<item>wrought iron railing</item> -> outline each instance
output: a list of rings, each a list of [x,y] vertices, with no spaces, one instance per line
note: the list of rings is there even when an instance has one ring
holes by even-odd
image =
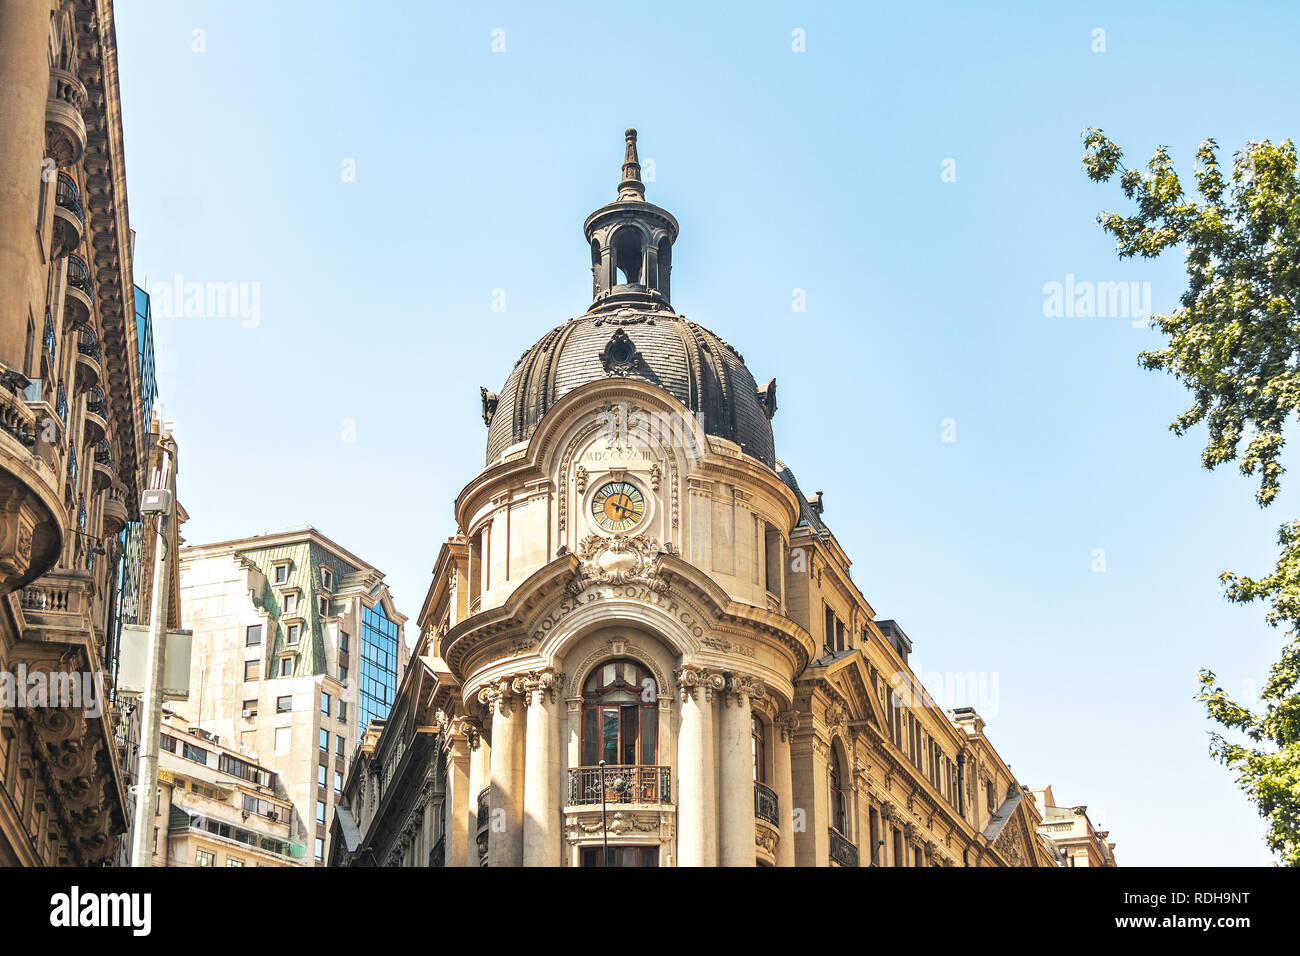
[[[43,346],[48,358],[51,369],[54,368],[55,360],[56,340],[53,323],[52,314],[47,306],[45,313],[45,322],[43,336]]]
[[[829,855],[831,861],[845,867],[859,867],[859,859],[857,847],[833,827],[829,827]]]
[[[85,218],[84,211],[79,201],[77,184],[70,174],[62,170],[58,170],[55,199],[57,205],[71,212],[84,226]]]
[[[477,799],[476,820],[476,826],[479,831],[486,828],[489,822],[489,798],[490,788],[484,788],[478,795]]]
[[[67,422],[67,400],[65,386],[61,383],[58,387],[55,411],[62,423],[66,426]]]
[[[93,290],[89,275],[88,267],[84,259],[76,253],[71,253],[67,258],[67,281],[69,285],[78,289],[85,293],[93,303],[94,297]]]
[[[96,443],[95,448],[94,459],[96,464],[103,465],[111,469],[114,468],[114,461],[109,443],[105,439]]]
[[[75,483],[78,475],[78,463],[75,448],[69,448],[68,467],[67,472],[69,481]]]
[[[430,867],[445,867],[445,838],[440,838],[430,852],[429,863]]]
[[[83,326],[78,333],[78,350],[80,354],[88,356],[98,362],[100,358],[99,345],[93,329]]]
[[[603,768],[604,776],[604,803],[662,804],[671,802],[669,767],[655,766],[608,765]],[[602,803],[601,767],[587,767],[569,769],[569,805],[582,805]]]
[[[86,407],[88,411],[101,416],[105,415],[105,397],[101,388],[94,386],[89,390]]]
[[[754,785],[754,811],[756,818],[761,819],[775,826],[779,826],[779,803],[777,793],[769,787],[755,780]]]

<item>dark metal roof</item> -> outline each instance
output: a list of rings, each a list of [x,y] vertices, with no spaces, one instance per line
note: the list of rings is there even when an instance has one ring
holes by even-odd
[[[499,393],[489,426],[486,458],[490,464],[507,448],[530,437],[547,411],[566,394],[589,382],[621,377],[649,382],[673,395],[694,414],[706,433],[736,442],[748,454],[775,468],[773,433],[753,376],[744,364],[743,357],[709,330],[666,309],[647,306],[599,309],[569,320],[551,331],[522,355]],[[630,341],[631,349],[617,347],[623,336]]]

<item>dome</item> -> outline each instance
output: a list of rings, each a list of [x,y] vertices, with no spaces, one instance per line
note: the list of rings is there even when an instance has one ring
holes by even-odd
[[[774,444],[769,415],[775,410],[775,382],[759,390],[741,355],[710,331],[684,317],[657,307],[624,307],[590,312],[556,327],[520,357],[499,395],[484,392],[485,417],[488,421],[487,462],[495,461],[509,446],[529,438],[547,411],[563,396],[586,383],[617,377],[641,380],[663,388],[689,409],[707,434],[734,441],[748,454],[774,468]]]
[[[620,376],[648,382],[669,392],[692,412],[705,433],[735,442],[748,454],[775,468],[774,445],[770,420],[776,409],[775,379],[759,389],[739,353],[713,333],[675,312],[670,303],[672,248],[680,229],[673,215],[645,200],[634,129],[628,129],[617,199],[592,213],[582,227],[591,253],[593,300],[588,312],[552,330],[523,354],[498,395],[482,388],[483,416],[488,429],[486,462],[493,462],[509,447],[530,437],[547,411],[566,394],[587,383]]]

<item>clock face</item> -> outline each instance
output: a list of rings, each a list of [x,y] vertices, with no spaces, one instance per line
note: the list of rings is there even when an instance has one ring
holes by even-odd
[[[631,483],[615,480],[604,485],[597,490],[592,500],[592,513],[597,526],[608,532],[625,532],[639,524],[644,517],[646,509],[646,503],[641,491]]]

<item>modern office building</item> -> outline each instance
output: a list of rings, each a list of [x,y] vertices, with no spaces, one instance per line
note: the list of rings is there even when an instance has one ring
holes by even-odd
[[[381,572],[311,527],[181,549],[180,580],[183,627],[193,629],[190,698],[170,705],[196,729],[243,758],[275,772],[292,807],[290,839],[307,847],[308,860],[323,863],[327,833],[342,789],[346,765],[368,720],[386,718],[409,655],[402,636],[405,619],[395,608]]]
[[[306,847],[290,839],[292,805],[282,791],[276,773],[245,758],[172,713],[165,711],[161,731],[158,785],[154,808],[151,866],[186,867],[303,866],[307,861]]]
[[[1033,802],[985,734],[984,721],[971,707],[947,712],[933,701],[908,665],[912,643],[895,621],[881,620],[849,573],[850,560],[827,523],[824,495],[804,495],[791,469],[777,458],[771,421],[777,410],[776,380],[760,386],[735,347],[673,309],[670,282],[679,223],[669,212],[646,201],[634,135],[628,130],[617,197],[584,220],[594,294],[588,308],[524,351],[499,392],[481,391],[487,460],[454,502],[457,533],[442,546],[419,620],[415,657],[383,726],[374,725],[348,775],[329,853],[335,865],[755,866],[1052,866]]]
[[[111,0],[0,0],[0,412],[0,865],[97,864],[112,860],[128,814],[117,731],[122,716],[113,692],[114,618],[122,569],[120,533],[137,516],[140,491],[147,486],[146,414],[139,356],[114,24]],[[13,693],[22,676],[32,688],[34,675],[46,686],[80,683],[103,702],[96,708]]]

